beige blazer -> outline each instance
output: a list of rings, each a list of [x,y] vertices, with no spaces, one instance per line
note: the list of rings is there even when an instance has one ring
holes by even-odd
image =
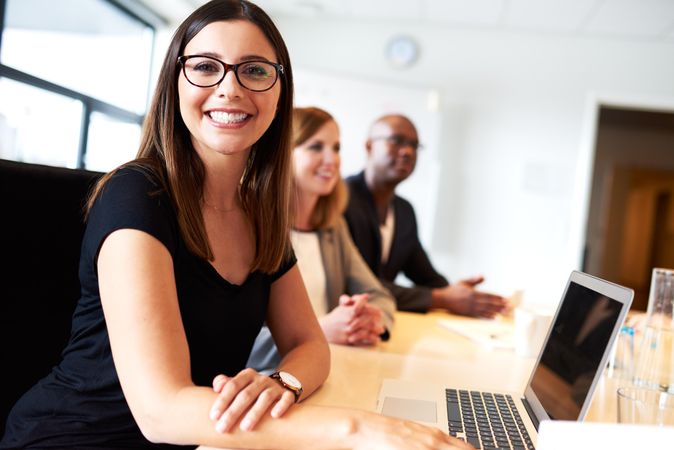
[[[339,297],[343,294],[352,295],[362,293],[368,293],[370,303],[379,307],[383,313],[383,323],[387,330],[386,337],[392,331],[395,311],[395,300],[391,294],[371,271],[363,259],[352,241],[346,222],[341,216],[334,227],[318,231],[320,249],[326,280],[326,293],[328,301],[328,310],[334,309],[339,303]],[[247,365],[263,373],[270,373],[277,367],[281,357],[274,343],[269,329],[265,325],[260,332],[256,340],[250,356]]]

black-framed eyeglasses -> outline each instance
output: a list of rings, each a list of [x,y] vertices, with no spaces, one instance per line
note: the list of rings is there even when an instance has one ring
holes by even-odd
[[[385,140],[394,148],[398,149],[406,147],[411,147],[414,151],[422,150],[423,146],[418,140],[408,139],[402,135],[395,134],[388,136],[379,136],[371,137],[370,140]]]
[[[198,87],[206,88],[215,86],[222,82],[229,70],[234,71],[237,81],[242,87],[255,92],[262,92],[271,89],[278,79],[279,75],[284,73],[283,65],[264,60],[251,60],[236,64],[228,64],[214,57],[201,55],[186,55],[179,57],[177,61],[182,67],[183,74],[189,83]]]

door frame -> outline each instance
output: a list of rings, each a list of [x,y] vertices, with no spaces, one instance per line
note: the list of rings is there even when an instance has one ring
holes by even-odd
[[[604,93],[593,92],[588,94],[584,111],[580,145],[575,174],[574,190],[572,201],[569,242],[568,248],[569,250],[568,259],[573,267],[582,268],[587,237],[586,234],[592,186],[597,137],[599,113],[602,107],[607,107],[657,112],[674,113],[674,97],[668,96],[654,96]]]

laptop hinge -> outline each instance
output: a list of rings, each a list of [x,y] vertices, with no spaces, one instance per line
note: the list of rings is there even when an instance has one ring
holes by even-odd
[[[525,397],[524,396],[521,400],[533,424],[536,430],[538,431],[539,427],[539,421],[529,403]]]

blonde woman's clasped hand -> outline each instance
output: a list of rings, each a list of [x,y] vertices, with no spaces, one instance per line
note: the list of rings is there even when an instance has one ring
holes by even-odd
[[[368,303],[368,294],[356,294],[352,296],[342,295],[339,300],[339,305],[318,320],[326,337],[330,343],[345,345],[377,345],[380,341],[380,336],[385,330],[382,321],[382,311],[376,306]]]

